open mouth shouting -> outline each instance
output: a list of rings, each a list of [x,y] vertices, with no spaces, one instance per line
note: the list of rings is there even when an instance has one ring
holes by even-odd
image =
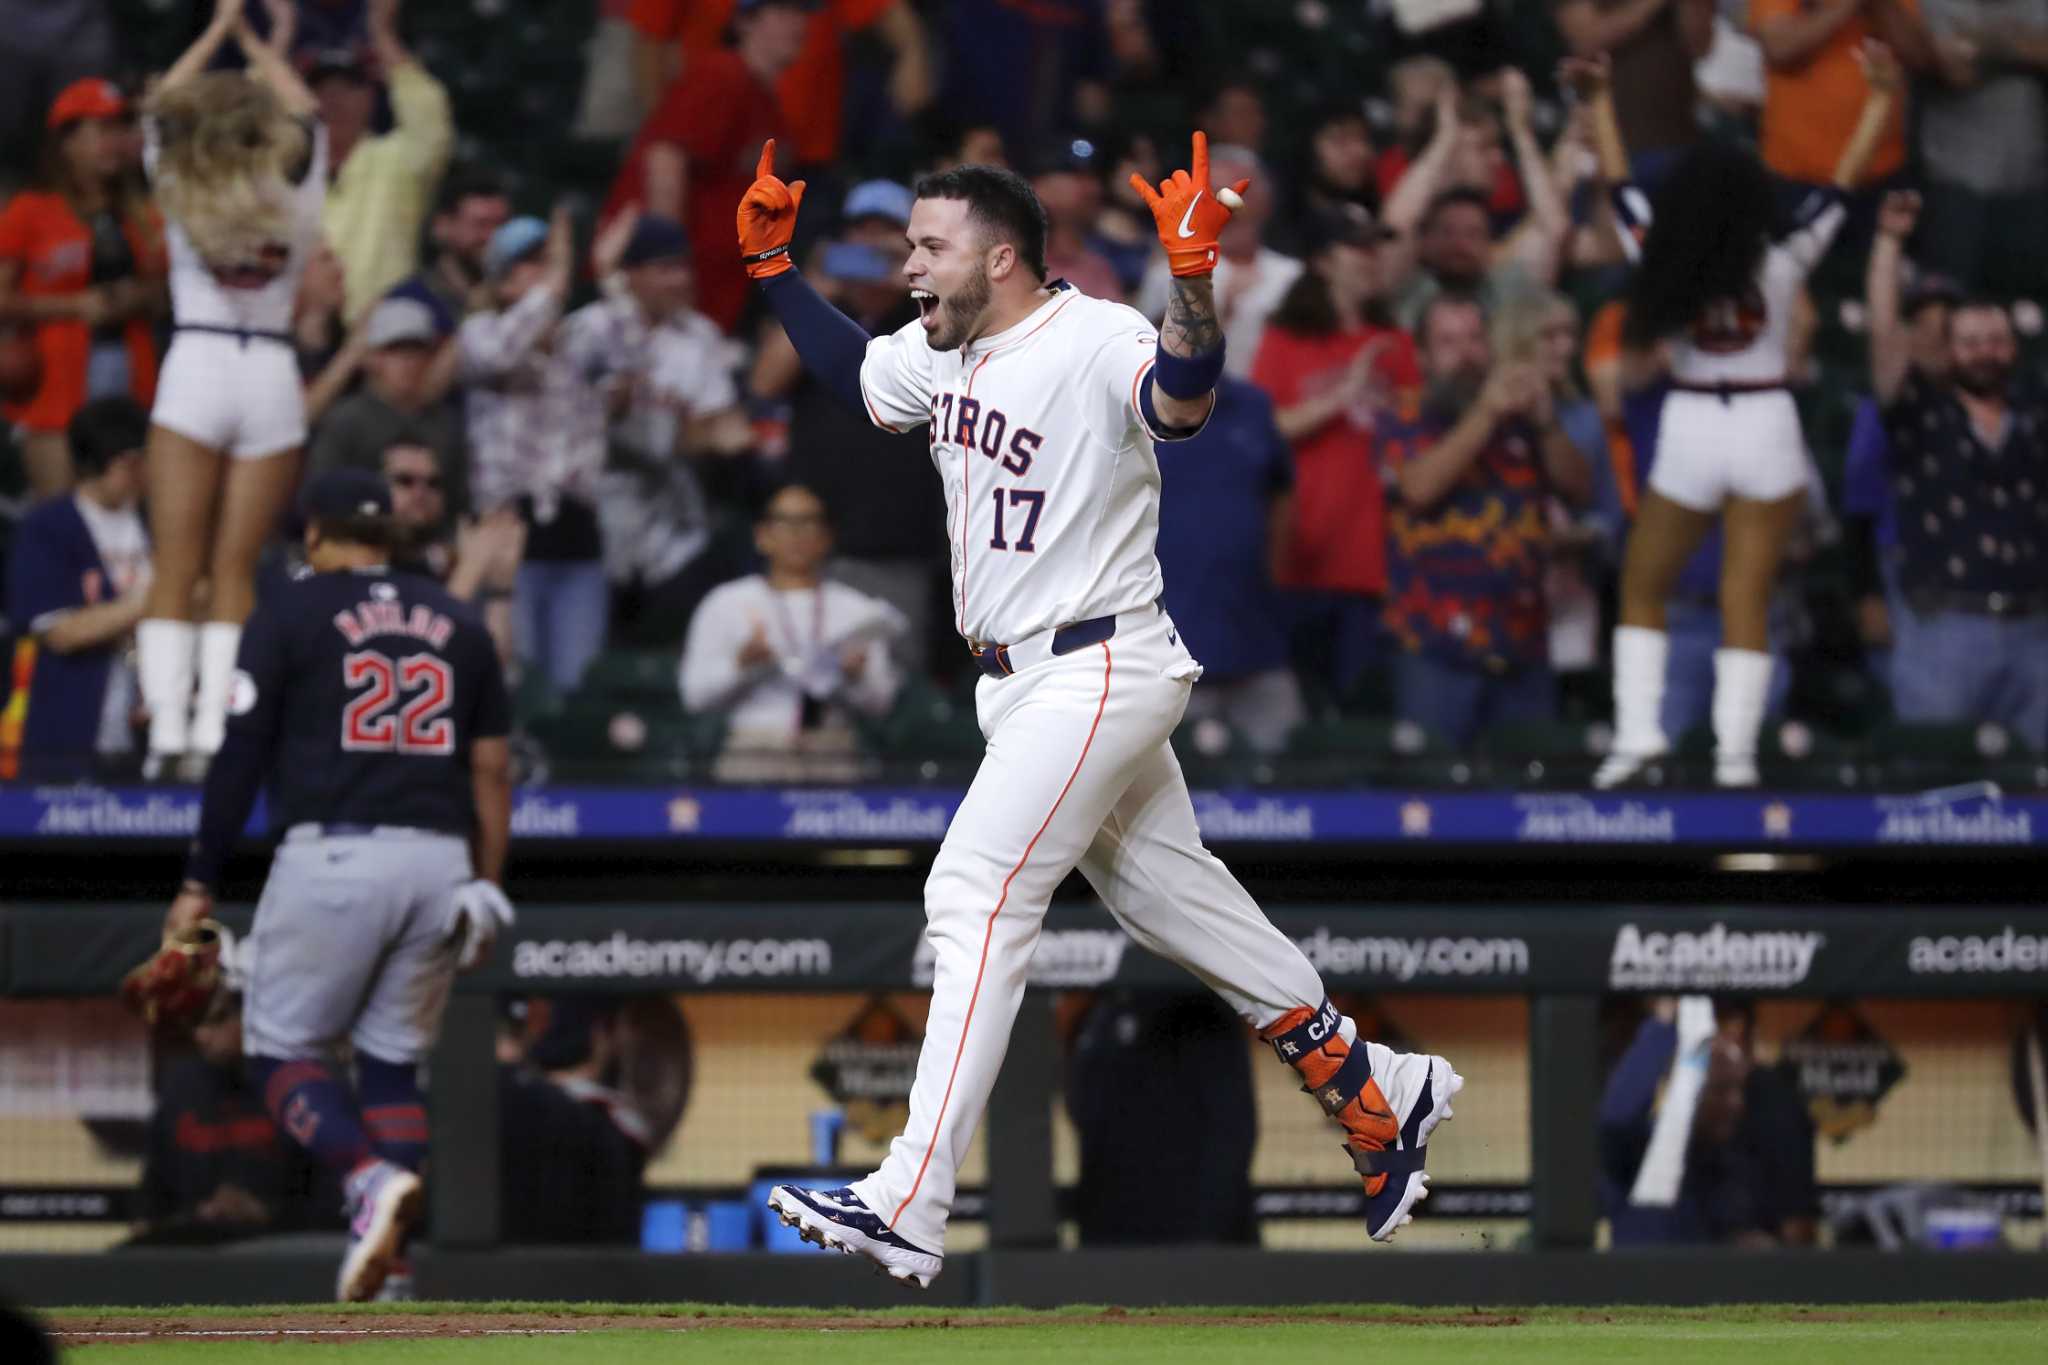
[[[911,297],[918,307],[921,322],[927,332],[931,330],[940,312],[939,300],[931,290],[913,286],[910,291]]]

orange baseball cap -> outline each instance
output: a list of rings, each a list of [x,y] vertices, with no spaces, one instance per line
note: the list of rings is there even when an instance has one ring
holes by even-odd
[[[72,83],[61,92],[50,106],[46,119],[48,128],[57,129],[81,119],[94,118],[118,118],[127,115],[129,107],[127,99],[115,84],[102,78],[84,78]]]

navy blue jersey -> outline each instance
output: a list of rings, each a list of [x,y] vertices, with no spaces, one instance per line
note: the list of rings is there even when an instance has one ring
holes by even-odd
[[[409,826],[470,837],[476,823],[469,755],[474,741],[508,735],[511,707],[492,639],[468,607],[425,576],[374,570],[315,574],[293,581],[258,606],[244,626],[230,706],[227,740],[209,773],[200,830],[187,874],[210,885],[226,850],[245,823],[258,781],[267,774],[275,826],[303,823]]]

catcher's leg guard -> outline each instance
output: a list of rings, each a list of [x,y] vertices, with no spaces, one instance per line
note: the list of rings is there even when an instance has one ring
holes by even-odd
[[[1399,1123],[1374,1078],[1367,1048],[1345,1042],[1341,1032],[1342,1016],[1327,998],[1318,1009],[1296,1008],[1261,1033],[1282,1059],[1295,1069],[1304,1081],[1304,1091],[1313,1095],[1326,1114],[1338,1121],[1346,1131],[1345,1145],[1365,1183],[1368,1195],[1376,1194],[1388,1179],[1376,1156],[1394,1146],[1399,1137]]]
[[[1344,1146],[1364,1184],[1369,1235],[1387,1241],[1410,1219],[1412,1207],[1427,1196],[1428,1177],[1423,1168],[1425,1143],[1437,1124],[1451,1117],[1450,1099],[1462,1086],[1462,1079],[1441,1057],[1395,1053],[1381,1045],[1342,1037],[1343,1017],[1327,998],[1315,1011],[1297,1007],[1260,1034],[1303,1079],[1305,1089],[1346,1132]]]

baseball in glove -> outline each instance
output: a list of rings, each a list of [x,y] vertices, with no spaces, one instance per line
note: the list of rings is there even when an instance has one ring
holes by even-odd
[[[229,936],[218,922],[208,919],[169,935],[151,957],[125,975],[119,992],[123,1001],[153,1027],[187,1028],[201,1018],[224,977],[223,950]]]

